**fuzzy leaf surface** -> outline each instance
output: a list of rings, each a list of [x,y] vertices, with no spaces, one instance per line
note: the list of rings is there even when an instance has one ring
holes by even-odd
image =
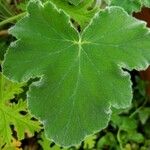
[[[119,7],[110,7],[96,15],[90,25],[81,33],[79,33],[74,29],[69,21],[69,17],[62,11],[58,11],[51,3],[46,3],[44,6],[40,3],[30,3],[28,9],[29,15],[17,23],[15,27],[12,28],[10,32],[19,40],[12,44],[7,53],[3,67],[4,74],[11,79],[19,82],[23,81],[27,81],[31,78],[38,77],[40,78],[39,82],[35,82],[30,88],[28,95],[29,107],[32,113],[41,119],[44,123],[47,136],[63,146],[73,145],[82,141],[85,136],[92,134],[106,127],[110,118],[111,110],[111,106],[117,108],[125,108],[130,106],[132,98],[132,91],[130,78],[129,74],[121,68],[125,68],[129,70],[135,69],[140,70],[146,68],[150,62],[150,35],[148,30],[143,22],[138,21],[127,14]]]

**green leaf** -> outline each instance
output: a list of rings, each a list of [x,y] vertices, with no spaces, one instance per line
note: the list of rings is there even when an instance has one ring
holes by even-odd
[[[140,143],[144,142],[144,136],[140,133],[139,133],[136,131],[130,131],[132,132],[128,132],[127,136],[128,136],[129,141],[133,141],[139,143]]]
[[[42,135],[41,135],[41,140],[39,140],[39,144],[42,146],[43,150],[69,150],[70,149],[62,148],[55,144],[53,146],[50,147],[51,144],[53,143],[49,141],[49,139],[45,136],[45,134],[42,133]],[[70,150],[71,150],[71,149]]]
[[[110,7],[96,15],[90,25],[82,33],[78,33],[71,25],[68,17],[63,11],[59,11],[50,3],[46,3],[44,6],[40,3],[30,3],[28,10],[29,15],[17,23],[17,25],[9,31],[19,40],[12,44],[7,53],[3,66],[3,71],[5,75],[11,79],[19,82],[23,81],[27,81],[31,78],[38,77],[40,78],[39,82],[32,84],[28,93],[28,102],[31,112],[41,119],[44,123],[47,136],[52,139],[57,143],[67,146],[76,144],[83,140],[84,137],[88,135],[96,132],[106,127],[110,119],[111,107],[120,108],[125,108],[130,106],[132,98],[132,91],[130,78],[129,74],[121,68],[125,68],[129,70],[135,69],[140,70],[146,68],[150,62],[150,34],[144,23],[135,19],[124,12],[124,10],[119,7]]]
[[[119,6],[123,8],[130,14],[133,12],[137,12],[140,11],[142,5],[141,4],[141,0],[111,0],[111,5],[114,6]]]
[[[16,8],[22,11],[26,11],[27,5],[29,1],[30,0],[25,0],[20,2],[19,2],[16,7],[18,7]]]
[[[124,116],[120,117],[120,118],[122,121],[121,127],[120,125],[119,127],[120,129],[125,131],[129,131],[129,132],[137,128],[137,121],[128,117],[122,117]]]
[[[27,112],[27,105],[26,101],[19,100],[18,104],[11,103],[8,101],[14,98],[14,95],[16,95],[22,92],[22,91],[21,87],[25,84],[22,84],[14,83],[8,80],[2,75],[0,73],[0,116],[1,120],[0,125],[0,140],[3,142],[0,144],[4,144],[6,143],[9,145],[11,145],[11,141],[13,140],[12,131],[10,127],[10,125],[14,125],[15,130],[17,131],[17,136],[19,141],[20,140],[24,138],[25,131],[27,133],[34,133],[34,131],[38,131],[40,129],[39,124],[38,122],[30,120],[32,116],[28,113],[25,115],[21,115],[20,112],[23,111]]]
[[[140,109],[139,113],[139,117],[143,125],[144,124],[145,124],[148,119],[150,115],[150,107],[145,107],[141,109]]]
[[[46,137],[43,133],[41,137],[41,138],[38,143],[42,146],[43,150],[49,150],[50,148],[50,144],[51,144],[49,140],[48,141],[48,137],[47,139]]]
[[[84,149],[93,149],[95,145],[97,136],[96,135],[92,135],[87,137],[86,137],[84,141],[84,147],[83,145]]]
[[[0,94],[0,103],[4,103],[14,98],[15,95],[19,94],[23,91],[21,87],[25,84],[22,83],[18,84],[19,83],[14,83],[5,78],[0,72],[0,88],[1,86],[0,91],[1,91]]]
[[[118,126],[119,129],[118,132],[121,132],[117,135],[120,136],[121,143],[127,144],[127,142],[131,142],[131,141],[139,143],[142,143],[144,140],[144,138],[142,134],[137,131],[138,124],[137,120],[136,120],[133,118],[132,118],[125,116],[113,115],[111,119],[112,119],[113,123]]]
[[[139,12],[143,6],[148,7],[150,7],[150,0],[111,0],[110,5],[115,6],[119,6],[123,8],[130,14],[134,12]]]
[[[49,0],[51,1],[58,7],[56,8],[62,9],[72,18],[80,25],[82,29],[90,22],[92,18],[95,14],[97,10],[97,8],[92,9],[88,9],[92,6],[93,0],[85,0],[77,6],[72,5],[68,5],[70,4],[66,1],[64,0]]]
[[[111,132],[107,132],[107,134],[99,139],[98,143],[98,147],[100,150],[106,148],[104,147],[109,147],[109,149],[121,150],[120,149],[118,145],[117,141],[114,136]]]
[[[121,130],[128,131],[130,130],[131,131],[137,128],[137,121],[128,117],[116,115],[117,114],[111,116],[113,117],[111,119],[115,125],[117,125]]]

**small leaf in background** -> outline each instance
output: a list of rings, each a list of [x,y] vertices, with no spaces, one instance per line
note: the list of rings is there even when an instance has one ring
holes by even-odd
[[[39,144],[42,146],[43,150],[71,150],[71,148],[63,148],[55,144],[48,139],[45,135],[45,133],[43,133],[42,132],[41,137],[39,141]]]
[[[9,126],[13,125],[14,126],[14,130],[17,132],[17,136],[18,140],[24,139],[24,134],[26,133],[34,135],[34,131],[39,131],[40,127],[38,122],[31,119],[32,117],[29,112],[27,112],[27,102],[22,100],[19,100],[17,104],[13,103],[10,103],[10,100],[14,99],[16,94],[17,95],[20,94],[22,91],[22,86],[25,84],[19,83],[14,83],[8,80],[1,74],[0,75],[0,116],[1,120],[0,125],[0,138],[2,143],[1,144],[2,146],[6,144],[6,148],[8,147],[12,147],[12,140],[14,143],[14,139],[12,135],[12,128]],[[27,113],[25,116],[20,113],[23,111]]]
[[[120,0],[122,1],[118,0],[111,0],[110,5],[113,6],[119,6],[125,9],[125,11],[126,11],[130,14],[132,14],[134,12],[140,12],[141,8],[145,6],[146,7],[150,7],[150,0]]]
[[[94,1],[92,0],[85,0],[78,5],[77,6],[71,5],[66,1],[64,0],[49,0],[54,3],[58,9],[62,9],[63,10],[72,18],[81,26],[82,30],[86,27],[86,26],[91,20],[91,19],[95,14],[98,9],[96,8],[90,9],[93,7],[91,7]]]
[[[150,139],[147,139],[145,142],[142,150],[148,150],[150,147]]]
[[[139,92],[135,91],[145,98],[147,94],[146,91],[146,87],[148,84],[149,83],[143,80],[139,77],[135,76],[137,77],[135,79],[137,84],[134,88],[134,90],[139,90],[137,91]]]
[[[100,138],[97,144],[98,149],[101,149],[99,150],[104,149],[109,149],[112,150],[110,149],[114,150],[112,149],[119,150],[120,150],[120,148],[115,137],[111,132],[107,132],[107,134]]]
[[[131,118],[127,116],[120,116],[114,115],[112,118],[113,124],[117,125],[119,129],[118,130],[118,139],[119,137],[118,141],[120,138],[120,142],[123,146],[124,145],[129,142],[133,142],[140,143],[144,142],[144,135],[143,137],[142,133],[140,133],[137,131],[138,125],[137,119],[136,121],[135,118]]]
[[[133,142],[131,141],[138,143],[143,143],[144,141],[144,136],[140,133],[139,133],[135,130],[136,131],[132,131],[128,132],[127,136],[128,142]]]
[[[22,86],[26,84],[22,83],[14,83],[5,78],[2,74],[1,72],[0,75],[0,88],[1,86],[0,91],[0,101],[1,105],[2,103],[4,104],[15,97],[15,95],[19,94],[24,91],[23,90],[21,87],[24,87]]]
[[[50,144],[51,144],[50,140],[46,137],[44,133],[42,133],[40,139],[38,143],[42,146],[43,150],[49,150],[50,148]]]
[[[86,149],[93,149],[95,145],[97,136],[96,135],[93,135],[86,137],[84,141],[84,145],[83,148]]]
[[[32,113],[41,119],[45,126],[45,131],[48,137],[63,146],[69,146],[81,142],[85,136],[89,135],[106,127],[110,119],[111,109],[110,111],[111,106],[117,108],[125,108],[131,106],[132,94],[132,87],[129,74],[121,69],[124,68],[130,70],[141,70],[147,68],[150,61],[150,55],[149,51],[150,45],[150,34],[144,23],[135,19],[124,12],[124,10],[119,7],[110,7],[96,15],[90,25],[82,33],[78,33],[70,24],[70,19],[66,14],[61,11],[59,11],[50,3],[43,4],[34,2],[29,5],[28,11],[29,15],[16,24],[10,31],[19,40],[11,45],[6,56],[3,66],[3,73],[12,80],[20,81],[28,81],[30,78],[39,77],[40,81],[34,83],[30,88],[28,95],[29,107]]]
[[[21,0],[16,7],[17,7],[17,9],[22,11],[26,11],[28,2],[30,1],[28,0]]]
[[[139,12],[141,8],[142,4],[141,5],[141,0],[111,0],[111,4],[109,5],[114,6],[119,6],[125,9],[125,11],[126,11],[130,14],[133,12]]]
[[[138,113],[139,113],[139,117],[143,125],[144,124],[145,124],[148,119],[150,116],[150,107],[142,107],[144,108],[140,109]]]
[[[120,116],[122,117],[120,117],[121,123],[122,124],[118,127],[122,130],[127,131],[133,130],[137,128],[137,121],[134,119],[127,117]]]

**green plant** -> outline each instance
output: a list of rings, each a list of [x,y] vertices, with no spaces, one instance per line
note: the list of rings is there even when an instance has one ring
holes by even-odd
[[[132,85],[129,73],[132,69],[141,70],[146,69],[150,63],[150,36],[149,31],[144,22],[138,21],[129,14],[134,11],[139,11],[143,5],[149,6],[149,1],[142,1],[132,2],[129,7],[128,2],[130,1],[126,0],[123,4],[116,0],[108,1],[102,1],[98,4],[91,0],[85,1],[77,1],[55,0],[51,0],[43,4],[39,1],[30,2],[27,11],[27,15],[13,26],[8,32],[17,38],[17,41],[13,42],[6,53],[4,61],[2,65],[4,75],[12,81],[19,82],[27,82],[31,79],[36,78],[36,81],[31,84],[27,93],[29,109],[33,115],[34,115],[44,124],[46,135],[51,139],[62,146],[69,146],[78,144],[87,136],[106,128],[111,118],[113,108],[120,109],[124,109],[129,107],[133,96],[132,91]],[[118,139],[121,148],[130,140],[139,143],[143,142],[143,136],[135,130],[137,130],[136,121],[131,120],[126,117],[119,117],[117,113],[112,119],[119,128]],[[149,110],[142,108],[139,114],[141,118],[146,115],[142,122],[143,123],[147,122]],[[98,146],[102,148],[106,140],[115,141],[115,139],[110,132]],[[125,132],[124,136],[127,141],[120,139],[120,134],[121,130]],[[134,135],[138,138],[136,140],[134,136],[129,138],[126,134]],[[129,123],[134,124],[130,128],[126,128]],[[89,143],[93,146],[93,136]],[[46,141],[40,143],[47,147]],[[38,131],[38,127],[30,131]],[[13,122],[13,125],[18,125]],[[37,127],[40,124],[36,123]],[[19,104],[14,107],[18,107]],[[18,136],[22,138],[23,136]]]
[[[1,74],[0,75],[0,116],[1,120],[0,127],[0,147],[5,146],[3,145],[7,144],[7,146],[11,146],[11,145],[13,138],[13,132],[16,131],[17,133],[17,138],[18,140],[23,139],[24,135],[25,132],[31,135],[35,132],[33,131],[39,131],[40,129],[39,122],[35,121],[30,118],[32,118],[31,114],[27,111],[27,105],[26,101],[23,100],[18,98],[17,96],[23,91],[22,87],[25,85],[23,83],[17,84],[19,83],[14,83],[8,80]],[[9,101],[15,98],[18,102],[16,105],[14,100],[14,102]],[[24,115],[20,112],[26,112]]]

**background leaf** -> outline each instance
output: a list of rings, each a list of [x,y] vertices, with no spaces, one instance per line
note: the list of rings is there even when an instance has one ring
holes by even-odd
[[[133,12],[137,12],[140,11],[142,5],[141,4],[141,0],[120,0],[122,1],[118,0],[111,0],[111,5],[114,6],[119,6],[123,8],[130,14]]]
[[[143,124],[145,124],[148,119],[150,115],[150,108],[149,107],[146,107],[142,108],[139,112],[139,116],[142,123]]]
[[[17,132],[17,136],[19,140],[23,139],[24,137],[25,132],[29,134],[34,134],[34,131],[38,131],[40,128],[39,124],[40,125],[37,121],[33,121],[31,118],[33,117],[27,112],[27,105],[26,101],[19,100],[18,104],[12,103],[10,103],[10,100],[14,99],[15,95],[17,95],[22,92],[22,88],[21,87],[25,84],[19,83],[14,83],[8,80],[1,74],[0,75],[0,116],[1,120],[0,125],[0,133],[1,145],[2,147],[5,143],[7,144],[6,147],[10,147],[7,149],[10,149],[11,146],[13,150],[12,141],[14,140],[11,126],[13,125],[16,132]],[[21,112],[23,111],[27,113],[27,114],[26,115],[22,115]]]
[[[134,12],[140,12],[140,11],[143,6],[148,7],[150,7],[150,0],[121,0],[123,1],[117,0],[111,0],[110,5],[115,6],[119,6],[125,9],[125,11],[126,11],[130,14],[132,14]]]
[[[82,1],[79,5],[75,6],[74,5],[70,5],[67,1],[63,0],[49,0],[51,1],[58,7],[56,8],[62,9],[72,18],[80,25],[82,29],[90,22],[92,17],[93,17],[95,13],[98,9],[97,8],[93,8],[92,10],[92,5],[94,1],[92,0],[86,0]]]
[[[86,137],[84,141],[84,147],[83,145],[84,149],[93,149],[95,145],[97,136],[96,135],[92,135],[87,137]]]

